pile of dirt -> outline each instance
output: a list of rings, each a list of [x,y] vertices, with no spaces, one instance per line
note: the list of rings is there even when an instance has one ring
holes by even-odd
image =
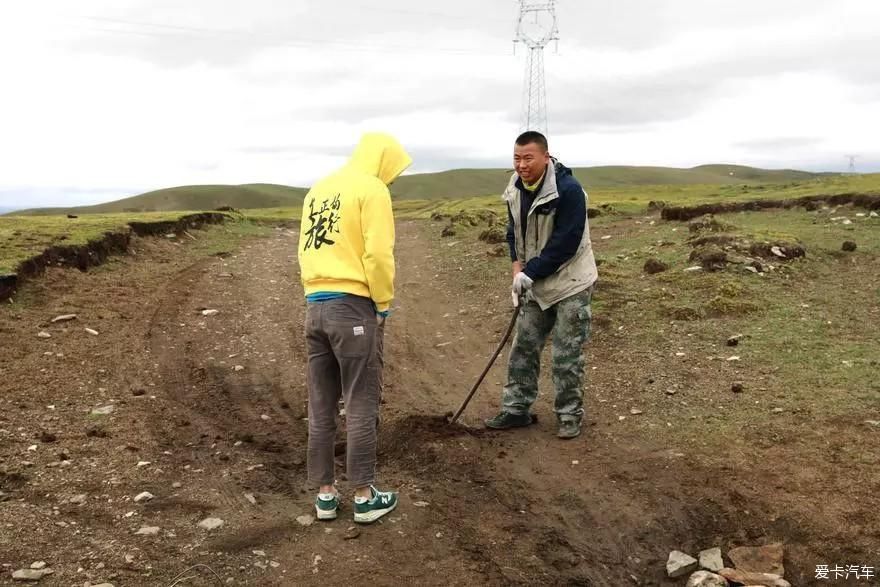
[[[846,193],[848,194],[808,196],[802,198],[758,200],[738,202],[706,204],[695,206],[665,206],[661,212],[661,218],[665,220],[688,221],[707,214],[716,214],[749,211],[761,211],[775,209],[786,209],[798,207],[804,207],[808,210],[815,210],[822,205],[839,206],[849,204],[871,210],[880,210],[880,194]]]
[[[43,252],[20,263],[13,275],[0,276],[0,301],[8,299],[24,280],[43,274],[47,267],[73,267],[85,272],[92,267],[105,263],[110,256],[123,254],[128,250],[132,236],[155,236],[171,234],[181,234],[190,229],[198,229],[205,225],[222,223],[229,218],[226,214],[210,212],[187,215],[176,220],[149,222],[130,222],[127,229],[105,233],[102,237],[90,241],[83,245],[58,245],[47,248]]]
[[[731,265],[743,267],[750,271],[761,273],[770,265],[767,261],[780,262],[787,262],[806,256],[806,250],[803,244],[793,237],[782,235],[767,237],[738,233],[736,226],[718,221],[711,214],[692,221],[689,225],[689,231],[695,234],[686,241],[693,249],[689,256],[690,261],[696,263],[705,270],[711,272],[723,270]]]
[[[485,227],[479,234],[479,240],[491,244],[502,243],[506,241],[506,218],[502,218],[496,211],[488,209],[481,209],[467,210],[463,209],[454,214],[433,213],[430,218],[435,221],[447,221],[441,233],[442,237],[456,236],[461,229]]]

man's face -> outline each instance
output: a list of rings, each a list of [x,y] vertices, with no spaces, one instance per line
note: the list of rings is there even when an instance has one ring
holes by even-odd
[[[514,155],[514,167],[516,172],[525,183],[529,184],[533,184],[539,180],[544,172],[549,162],[549,153],[543,150],[541,146],[535,143],[529,143],[525,145],[515,144]]]

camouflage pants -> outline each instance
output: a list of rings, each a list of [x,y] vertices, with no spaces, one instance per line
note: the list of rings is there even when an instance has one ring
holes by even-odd
[[[524,305],[517,322],[516,331],[509,358],[507,383],[503,390],[502,399],[503,411],[516,414],[527,414],[537,397],[541,354],[548,336],[552,331],[552,374],[555,391],[555,412],[560,420],[575,419],[579,421],[584,413],[582,385],[585,361],[582,347],[589,337],[591,324],[591,301],[593,287],[559,302],[545,311],[541,310],[537,303],[531,301]]]

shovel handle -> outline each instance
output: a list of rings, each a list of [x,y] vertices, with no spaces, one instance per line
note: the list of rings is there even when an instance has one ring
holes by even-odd
[[[503,337],[491,358],[476,382],[471,389],[469,393],[455,414],[450,418],[449,423],[454,424],[464,411],[488,372],[491,368],[501,351],[509,339],[516,323],[520,311],[519,302],[514,292],[514,297],[516,301],[515,307],[509,324]]]

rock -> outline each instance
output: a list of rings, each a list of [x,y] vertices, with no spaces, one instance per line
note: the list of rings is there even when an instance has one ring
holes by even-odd
[[[137,397],[143,396],[146,394],[146,390],[142,388],[134,388],[131,390],[132,396]]]
[[[450,224],[443,229],[441,233],[441,237],[450,237],[455,236],[456,232],[454,226],[455,225]]]
[[[110,583],[101,583],[99,584],[91,586],[93,587],[114,587],[114,585]]]
[[[172,488],[174,489],[178,489],[182,487],[182,483],[180,482],[173,482],[172,484]]]
[[[207,518],[198,523],[198,527],[207,530],[213,530],[222,527],[225,523],[222,519],[216,518]]]
[[[863,422],[867,425],[875,427],[880,427],[880,420],[866,420]]]
[[[154,499],[154,495],[150,493],[145,491],[137,495],[134,499],[135,503],[145,502]]]
[[[784,412],[784,408],[778,407],[774,408],[773,407],[772,413],[777,414],[782,413]]]
[[[842,250],[848,252],[852,252],[856,251],[857,247],[856,243],[852,241],[845,241],[842,245]]]
[[[870,211],[869,216],[872,218],[876,218],[880,217],[880,214],[874,211]]]
[[[743,546],[729,550],[728,556],[737,570],[760,573],[768,573],[784,577],[784,567],[783,563],[784,551],[782,543],[772,543],[767,545],[756,547]]]
[[[53,433],[45,431],[41,431],[40,436],[40,441],[44,443],[53,443],[57,441],[57,436]]]
[[[707,571],[698,571],[691,575],[685,587],[728,587],[729,585],[728,581],[723,577]]]
[[[350,526],[346,531],[344,535],[344,539],[349,540],[358,538],[360,535],[360,529],[355,526]]]
[[[153,536],[158,535],[160,531],[160,527],[143,527],[135,532],[136,535]]]
[[[415,507],[423,508],[429,506],[429,502],[423,501],[417,501],[413,503],[414,508]]]
[[[783,251],[779,246],[771,246],[770,249],[771,253],[776,256],[782,258],[787,258],[786,254]]]
[[[643,411],[639,409],[635,408],[631,408],[630,410],[630,414],[633,415],[639,415],[643,414]]]
[[[719,547],[704,550],[699,553],[699,563],[701,568],[714,572],[720,571],[724,566],[721,549]]]
[[[68,321],[73,320],[77,318],[77,314],[68,314],[62,315],[57,316],[50,321],[53,323]]]
[[[87,494],[80,494],[70,498],[69,503],[76,505],[81,505],[85,503],[87,499]]]
[[[44,561],[36,561],[30,565],[30,568],[34,570],[40,570],[44,569],[48,566],[46,562]]]
[[[47,332],[43,331],[42,331],[37,334],[37,336],[40,338],[51,338],[51,334]]]
[[[658,273],[663,272],[669,269],[669,265],[659,260],[654,258],[650,258],[644,263],[643,271],[648,274],[654,274]]]
[[[99,334],[99,332],[93,329],[89,328],[85,328],[84,330],[89,334],[94,336],[98,336]]]
[[[247,501],[253,505],[257,505],[257,501],[255,497],[252,493],[245,493],[244,496]]]
[[[245,367],[241,365],[235,365],[234,367],[234,371],[238,372],[244,370]]]
[[[763,573],[752,573],[735,569],[728,568],[724,568],[717,573],[731,582],[746,585],[751,585],[765,587],[791,587],[791,584],[778,575]]]
[[[744,387],[742,383],[738,382],[737,382],[732,385],[731,389],[733,393],[741,393],[744,391]]]
[[[22,581],[31,581],[35,582],[40,580],[47,575],[53,574],[54,572],[50,567],[37,570],[33,569],[22,569],[14,571],[12,575],[13,580]]]
[[[115,411],[115,405],[108,405],[102,407],[96,408],[91,411],[91,415],[108,415]]]
[[[742,334],[738,334],[728,338],[726,343],[728,347],[733,347],[738,346],[739,343],[743,336]]]
[[[296,518],[296,521],[301,525],[306,527],[310,526],[314,523],[315,519],[312,515],[301,515]]]
[[[678,578],[689,574],[699,569],[699,564],[697,560],[687,554],[680,551],[672,551],[669,555],[666,565],[667,573],[670,578]]]
[[[206,310],[202,310],[201,314],[204,316],[213,316],[219,314],[219,310],[213,309],[204,309]]]

